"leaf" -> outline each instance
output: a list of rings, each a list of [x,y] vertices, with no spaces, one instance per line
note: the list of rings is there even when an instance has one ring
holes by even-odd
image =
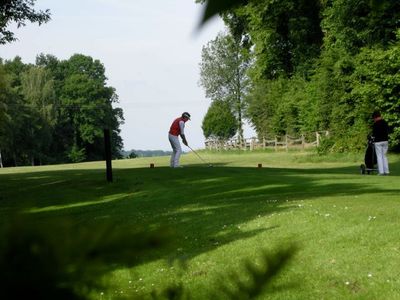
[[[204,25],[210,18],[216,15],[227,11],[228,10],[238,6],[247,4],[248,0],[232,0],[228,1],[228,0],[223,1],[219,0],[209,0],[206,2],[206,6],[204,10],[203,16],[201,21],[200,26]]]

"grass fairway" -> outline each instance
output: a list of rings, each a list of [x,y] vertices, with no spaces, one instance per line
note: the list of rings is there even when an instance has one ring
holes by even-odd
[[[185,168],[173,169],[167,168],[169,157],[113,161],[115,183],[106,184],[103,162],[37,167],[0,169],[0,219],[20,207],[42,218],[64,216],[70,217],[82,226],[89,223],[111,220],[122,226],[170,227],[176,231],[177,237],[172,249],[159,250],[134,268],[117,270],[106,277],[111,289],[93,295],[93,299],[114,299],[116,295],[130,297],[145,294],[179,280],[199,299],[205,299],[208,290],[213,290],[228,272],[241,272],[243,260],[258,261],[262,250],[271,251],[283,245],[295,243],[299,248],[291,262],[274,281],[263,299],[400,299],[400,244],[399,240],[400,198],[400,156],[389,156],[391,176],[360,176],[358,167],[362,161],[362,156],[342,155],[319,157],[307,152],[280,153],[264,152],[247,153],[201,154],[215,166],[210,168],[200,164],[198,158],[192,154],[184,155],[181,161]],[[186,259],[186,268],[179,268],[174,259]],[[156,164],[154,170],[148,167],[150,163]],[[257,168],[257,163],[262,163],[264,168]]]

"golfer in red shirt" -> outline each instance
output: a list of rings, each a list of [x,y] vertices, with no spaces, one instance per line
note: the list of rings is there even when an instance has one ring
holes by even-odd
[[[179,136],[181,136],[183,144],[187,146],[189,146],[188,145],[184,132],[185,123],[189,120],[190,120],[190,115],[188,112],[184,112],[181,117],[178,118],[174,120],[170,128],[169,133],[169,139],[173,152],[171,156],[170,165],[171,168],[176,168],[180,167],[179,164],[180,154],[181,156],[182,151],[179,139]]]

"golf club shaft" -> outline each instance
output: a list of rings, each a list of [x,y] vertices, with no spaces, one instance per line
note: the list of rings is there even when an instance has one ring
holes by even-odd
[[[207,162],[194,150],[188,145],[187,146],[188,148],[200,158],[198,159],[200,159],[205,163],[207,164]]]

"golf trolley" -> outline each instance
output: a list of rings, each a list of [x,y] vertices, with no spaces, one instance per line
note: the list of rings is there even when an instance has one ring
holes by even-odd
[[[368,136],[367,140],[368,140],[367,144],[367,148],[366,148],[364,160],[365,164],[361,164],[360,169],[360,173],[363,175],[368,174],[373,174],[373,172],[378,170],[374,167],[377,163],[377,159],[375,151],[374,141],[374,137],[370,136]]]

